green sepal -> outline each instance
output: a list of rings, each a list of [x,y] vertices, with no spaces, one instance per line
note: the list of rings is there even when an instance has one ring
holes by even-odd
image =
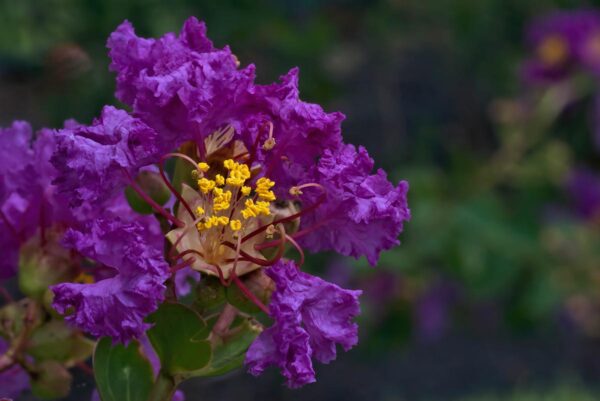
[[[45,293],[50,286],[63,282],[71,281],[76,274],[75,266],[71,256],[70,251],[61,246],[58,240],[60,234],[52,231],[46,233],[47,237],[47,243],[43,248],[41,245],[41,239],[37,237],[32,238],[20,249],[18,277],[19,287],[24,294],[39,301],[43,299]]]
[[[215,376],[222,375],[230,371],[241,367],[245,358],[246,352],[251,343],[253,342],[260,332],[257,325],[246,319],[244,322],[235,328],[234,333],[222,339],[218,339],[213,346],[213,356],[209,365],[199,371],[193,372],[193,376]]]
[[[84,361],[92,355],[94,348],[94,342],[84,337],[81,333],[69,326],[63,320],[51,320],[51,321],[37,328],[32,334],[28,343],[27,352],[37,360],[54,360],[62,363],[67,366],[72,366],[78,362]]]
[[[104,337],[96,345],[93,362],[96,385],[102,401],[147,401],[153,385],[153,373],[151,365],[147,358],[141,352],[139,343],[133,340],[126,346],[119,344],[113,345],[110,338]]]
[[[211,359],[211,347],[210,342],[206,340],[210,331],[204,320],[198,314],[188,307],[181,304],[171,303],[163,303],[157,311],[148,317],[148,322],[153,324],[152,328],[148,330],[147,334],[161,362],[161,369],[172,376],[181,375],[200,369],[207,365]]]
[[[221,310],[226,299],[225,288],[216,277],[204,276],[196,286],[194,296],[194,301],[192,307],[202,315],[207,315]]]

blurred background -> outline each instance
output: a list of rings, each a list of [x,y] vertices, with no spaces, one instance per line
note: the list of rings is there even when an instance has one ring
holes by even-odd
[[[15,119],[29,120],[35,128],[60,126],[67,117],[89,123],[104,104],[117,104],[104,41],[124,18],[133,22],[139,35],[155,37],[178,29],[190,14],[207,22],[209,34],[217,46],[230,45],[242,64],[256,63],[259,83],[269,83],[295,65],[300,67],[302,99],[345,113],[345,141],[363,145],[394,180],[409,179],[412,220],[405,227],[401,246],[383,255],[378,267],[329,255],[311,259],[306,267],[347,288],[363,288],[360,345],[331,364],[318,366],[318,383],[289,391],[275,370],[256,379],[241,371],[224,378],[192,381],[183,385],[189,401],[230,400],[539,401],[583,401],[600,399],[600,107],[598,83],[600,60],[600,19],[593,9],[600,2],[557,0],[224,0],[218,1],[160,0],[0,0],[0,125],[6,125]],[[88,400],[93,387],[91,379],[80,372],[69,400]],[[555,11],[581,10],[569,22],[553,17]],[[35,399],[25,394],[20,401]]]

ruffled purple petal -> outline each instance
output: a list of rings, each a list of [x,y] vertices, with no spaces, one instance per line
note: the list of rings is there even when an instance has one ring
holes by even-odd
[[[85,231],[69,230],[65,236],[65,245],[72,247],[88,258],[115,269],[116,274],[112,277],[90,284],[79,284],[65,283],[52,287],[55,297],[53,305],[60,313],[67,314],[66,320],[94,336],[110,336],[116,341],[125,342],[140,335],[149,326],[142,321],[149,314],[155,310],[164,297],[164,282],[168,276],[168,267],[163,257],[161,241],[148,234],[149,229],[138,221],[126,222],[115,219],[99,218],[89,225]]]
[[[122,101],[133,106],[134,112],[166,138],[199,138],[209,134],[224,123],[219,117],[236,104],[236,96],[247,88],[254,78],[254,66],[239,70],[237,60],[228,48],[215,49],[206,35],[206,26],[193,17],[186,21],[179,36],[169,33],[156,40],[140,38],[135,33],[131,24],[127,21],[120,25],[107,41],[112,60],[111,69],[117,73],[117,89],[116,96]]]
[[[314,179],[326,189],[326,201],[316,209],[314,213],[309,213],[302,217],[302,228],[317,227],[315,231],[302,238],[302,244],[312,251],[333,250],[347,256],[359,257],[366,256],[370,264],[375,265],[381,251],[389,249],[398,244],[398,236],[403,228],[403,222],[410,219],[410,212],[407,202],[408,182],[402,181],[395,187],[388,181],[385,172],[381,169],[371,175],[374,162],[363,147],[359,147],[358,152],[353,145],[345,145],[335,152],[326,151],[319,162]],[[314,203],[318,195],[309,196]]]
[[[327,363],[336,358],[336,344],[340,345],[347,351],[358,343],[358,328],[352,319],[360,313],[358,299],[362,291],[346,290],[319,278],[299,271],[294,263],[280,261],[266,271],[276,284],[276,289],[269,305],[271,316],[275,321],[272,326],[262,332],[249,349],[246,356],[246,364],[251,374],[259,375],[270,365],[279,366],[290,388],[295,388],[315,381],[315,375],[312,363],[312,357],[323,363]]]
[[[128,181],[126,174],[135,175],[139,168],[158,160],[163,150],[167,145],[158,140],[156,132],[138,119],[132,117],[126,112],[106,105],[100,118],[94,121],[90,127],[81,125],[57,131],[58,148],[51,161],[60,174],[54,182],[60,191],[68,195],[71,207],[79,207],[85,203],[97,206],[125,188]]]

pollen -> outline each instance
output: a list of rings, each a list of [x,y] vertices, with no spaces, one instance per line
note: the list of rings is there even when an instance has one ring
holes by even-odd
[[[214,189],[216,185],[215,181],[204,178],[200,178],[197,183],[199,188],[204,194],[208,194],[210,191]]]
[[[266,216],[270,215],[269,202],[261,201],[257,201],[256,203],[251,199],[247,199],[245,202],[245,208],[241,212],[241,214],[244,219],[248,219],[251,217],[256,217],[262,214]]]
[[[207,172],[209,170],[210,166],[205,162],[202,162],[198,163],[198,169],[203,172]]]
[[[252,174],[247,164],[237,162],[233,159],[223,160],[224,173],[205,176],[198,170],[200,178],[197,180],[200,196],[195,206],[194,213],[199,220],[196,225],[197,230],[202,233],[203,242],[212,243],[211,247],[231,238],[237,238],[244,229],[252,229],[257,224],[265,224],[261,221],[252,221],[251,219],[266,216],[271,216],[271,203],[277,199],[272,189],[276,183],[267,177],[258,178],[253,185],[249,183]],[[197,165],[207,167],[208,163],[201,162]]]
[[[233,219],[229,222],[230,227],[232,231],[237,231],[241,230],[242,226],[241,220]]]
[[[242,187],[246,181],[251,175],[249,167],[245,164],[241,164],[236,162],[230,159],[224,161],[223,165],[229,172],[226,182],[229,185],[236,187]]]

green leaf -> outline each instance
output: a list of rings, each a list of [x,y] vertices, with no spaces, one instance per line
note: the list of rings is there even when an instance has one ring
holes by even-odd
[[[94,347],[94,343],[90,340],[85,338],[82,334],[70,327],[63,320],[52,320],[38,328],[33,332],[28,344],[27,353],[39,360],[54,360],[64,363],[69,366],[86,359],[92,355]]]
[[[147,333],[150,340],[160,359],[162,369],[172,375],[183,374],[200,369],[207,365],[211,358],[211,347],[210,342],[206,340],[210,331],[204,321],[191,309],[181,304],[169,303],[164,303],[156,312],[149,316],[148,321],[154,325]]]
[[[243,363],[247,349],[261,331],[251,321],[247,320],[236,328],[236,332],[213,346],[213,357],[209,365],[199,371],[193,373],[193,376],[213,376],[222,375],[234,369],[241,367]]]
[[[112,346],[110,338],[104,337],[98,342],[94,355],[94,370],[97,388],[103,401],[146,401],[153,385],[153,374],[151,364],[142,354],[138,343],[134,340],[127,346],[119,344]]]

